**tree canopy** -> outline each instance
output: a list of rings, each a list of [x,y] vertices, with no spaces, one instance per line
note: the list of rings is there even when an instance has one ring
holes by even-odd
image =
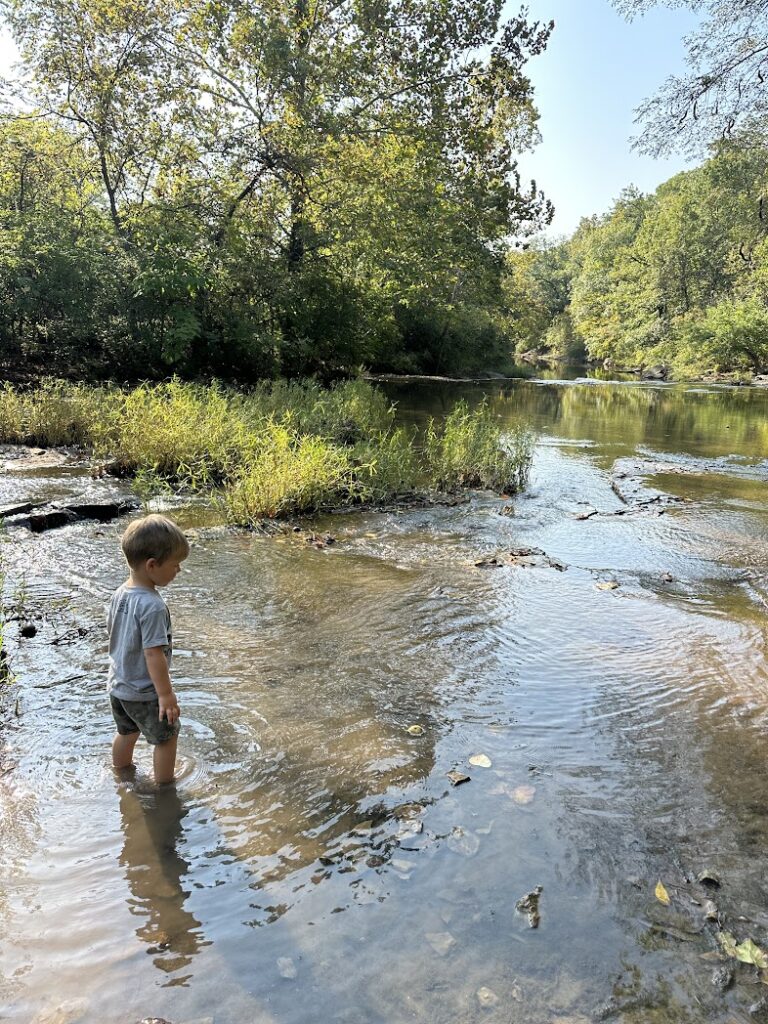
[[[516,157],[537,139],[537,117],[525,63],[545,48],[552,25],[528,21],[525,10],[503,21],[501,0],[265,0],[245,6],[237,0],[5,0],[0,8],[22,54],[22,78],[15,88],[13,114],[3,117],[0,156],[0,287],[5,301],[0,319],[0,343],[8,356],[47,364],[77,361],[100,373],[216,372],[230,377],[336,371],[358,365],[435,369],[481,362],[502,347],[500,272],[511,238],[532,233],[550,221],[553,209],[534,182],[522,183]]]

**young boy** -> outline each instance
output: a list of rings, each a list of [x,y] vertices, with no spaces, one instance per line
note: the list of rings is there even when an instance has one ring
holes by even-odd
[[[112,746],[113,765],[118,769],[132,765],[134,747],[140,731],[153,747],[154,776],[157,784],[173,781],[180,712],[169,674],[172,648],[171,618],[166,603],[157,591],[175,578],[189,552],[189,542],[175,523],[160,515],[149,515],[131,523],[122,537],[121,546],[130,570],[129,578],[113,595],[107,610],[107,625],[109,636],[109,669],[107,685],[117,730]]]

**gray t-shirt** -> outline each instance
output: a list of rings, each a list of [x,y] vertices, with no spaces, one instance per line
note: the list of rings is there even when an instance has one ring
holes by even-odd
[[[148,701],[156,699],[156,692],[148,672],[144,648],[163,646],[170,669],[172,648],[171,618],[166,603],[156,590],[139,586],[129,587],[123,584],[113,595],[107,608],[107,627],[109,635],[109,666],[107,689],[110,695],[123,700]]]

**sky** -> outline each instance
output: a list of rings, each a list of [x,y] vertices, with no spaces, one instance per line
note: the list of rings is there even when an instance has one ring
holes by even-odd
[[[521,156],[520,167],[525,179],[534,178],[556,206],[556,215],[547,235],[569,235],[582,217],[607,211],[625,186],[633,184],[646,193],[689,165],[682,157],[661,160],[640,155],[632,149],[630,138],[638,132],[633,113],[643,99],[653,94],[667,76],[684,70],[684,37],[700,20],[689,11],[656,9],[630,23],[618,14],[608,0],[527,0],[531,19],[556,23],[546,51],[525,66],[535,90],[534,101],[540,113],[539,127],[543,140],[534,153]],[[509,0],[506,13],[515,14],[521,3]]]
[[[547,234],[554,236],[571,234],[582,217],[607,211],[623,189],[631,183],[647,193],[688,165],[681,157],[662,160],[641,156],[632,149],[630,139],[639,130],[633,122],[635,108],[671,74],[684,70],[684,35],[696,26],[698,19],[689,11],[656,9],[628,24],[606,0],[526,0],[531,20],[555,20],[555,28],[546,51],[525,66],[533,84],[543,140],[534,153],[521,156],[520,168],[525,180],[533,178],[556,206],[555,218]],[[15,51],[7,35],[0,34],[0,77],[8,75]],[[515,14],[520,6],[520,0],[508,0],[507,14]]]

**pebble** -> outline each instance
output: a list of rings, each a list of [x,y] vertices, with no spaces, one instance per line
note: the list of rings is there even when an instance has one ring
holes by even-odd
[[[485,1009],[494,1007],[499,1004],[499,999],[498,995],[485,985],[477,990],[476,995],[480,1006]]]

